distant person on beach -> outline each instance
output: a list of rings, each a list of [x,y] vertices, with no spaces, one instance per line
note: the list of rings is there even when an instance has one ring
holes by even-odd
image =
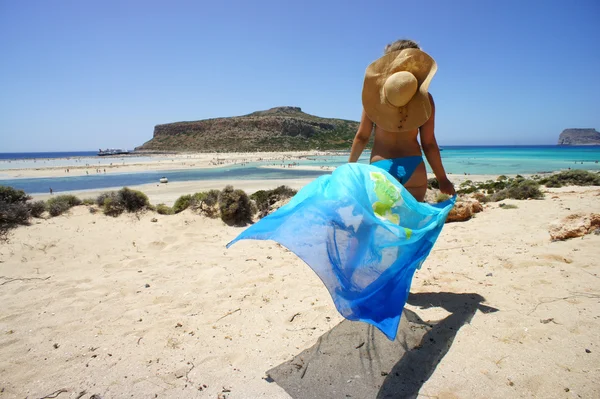
[[[446,174],[441,159],[440,151],[434,134],[435,116],[435,106],[432,95],[427,92],[430,82],[437,69],[435,61],[412,40],[399,40],[386,46],[383,56],[369,65],[366,72],[362,95],[363,110],[359,127],[352,144],[349,162],[357,162],[368,142],[373,131],[375,132],[374,142],[370,158],[370,163],[387,171],[392,175],[420,202],[424,201],[427,188],[427,173],[422,157],[421,147],[439,183],[439,187],[442,193],[454,195],[455,189]]]
[[[51,186],[49,190],[51,195],[53,195],[53,188],[52,190]]]

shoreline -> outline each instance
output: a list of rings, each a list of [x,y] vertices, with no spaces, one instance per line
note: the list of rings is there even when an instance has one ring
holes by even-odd
[[[102,174],[135,173],[150,171],[166,171],[205,169],[210,169],[235,165],[242,165],[254,162],[280,162],[300,160],[313,156],[334,156],[338,154],[327,151],[291,151],[287,152],[228,153],[198,153],[170,154],[166,160],[163,154],[149,154],[137,156],[153,159],[145,162],[127,163],[122,162],[123,157],[114,157],[114,162],[107,164],[100,163],[83,165],[75,163],[66,165],[46,166],[30,165],[20,168],[0,169],[0,180],[5,179],[36,178],[49,178],[71,176],[84,176],[90,174],[98,174],[99,169]],[[49,158],[43,160],[61,162],[75,160],[75,158]],[[97,159],[84,157],[77,159]],[[105,161],[110,158],[101,158]]]

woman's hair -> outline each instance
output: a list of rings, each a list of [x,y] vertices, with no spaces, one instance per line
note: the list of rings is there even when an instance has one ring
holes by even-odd
[[[389,44],[385,47],[384,54],[387,54],[391,52],[398,51],[410,48],[419,49],[421,48],[419,46],[415,41],[407,39],[402,39]]]

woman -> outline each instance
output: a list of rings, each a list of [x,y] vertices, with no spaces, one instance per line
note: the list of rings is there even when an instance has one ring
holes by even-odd
[[[389,45],[386,54],[367,68],[363,93],[363,116],[351,151],[350,162],[337,168],[329,175],[321,176],[302,188],[286,205],[252,225],[227,245],[228,247],[240,239],[274,240],[292,251],[311,267],[327,287],[340,314],[350,320],[358,320],[372,324],[379,329],[391,340],[395,339],[403,308],[410,290],[413,275],[427,257],[443,227],[447,216],[454,205],[455,197],[435,205],[423,203],[428,180],[416,135],[420,135],[426,156],[440,182],[440,187],[444,193],[454,194],[454,188],[445,175],[434,135],[433,101],[426,90],[436,69],[435,61],[411,42],[403,41]],[[356,163],[368,140],[374,125],[376,137],[371,156],[372,165]],[[398,184],[378,168],[384,169],[399,180]]]
[[[436,63],[430,56],[423,52],[415,42],[410,40],[400,40],[387,45],[383,57],[375,61],[367,68],[363,90],[363,111],[360,124],[352,145],[349,162],[356,162],[359,158],[370,138],[375,125],[375,137],[370,159],[371,164],[386,170],[395,177],[413,196],[418,202],[423,202],[427,188],[427,174],[417,136],[419,136],[424,153],[439,183],[440,191],[453,196],[456,192],[445,172],[434,133],[435,109],[433,98],[427,91],[430,81],[437,69]]]

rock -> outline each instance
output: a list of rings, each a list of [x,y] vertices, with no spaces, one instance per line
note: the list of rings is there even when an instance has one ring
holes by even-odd
[[[471,208],[471,210],[473,214],[478,213],[483,211],[483,206],[478,200],[473,199],[466,201],[470,204]]]
[[[157,222],[158,221],[157,218],[153,218],[152,217],[151,222]]]
[[[446,220],[446,223],[462,221],[468,220],[472,217],[473,213],[471,204],[467,202],[457,202],[451,211],[450,211]]]
[[[464,221],[468,220],[475,214],[483,211],[483,207],[481,203],[477,200],[469,198],[465,198],[458,201],[450,212],[446,221],[447,222],[451,222]]]
[[[590,128],[586,129],[578,128],[576,129],[565,129],[560,135],[558,141],[558,145],[600,145],[600,132]]]
[[[550,224],[549,229],[549,233],[552,240],[564,240],[572,238],[581,237],[587,234],[589,234],[600,228],[600,214],[590,214],[588,215],[579,213],[577,214],[573,214],[566,217],[559,221],[556,221]]]

